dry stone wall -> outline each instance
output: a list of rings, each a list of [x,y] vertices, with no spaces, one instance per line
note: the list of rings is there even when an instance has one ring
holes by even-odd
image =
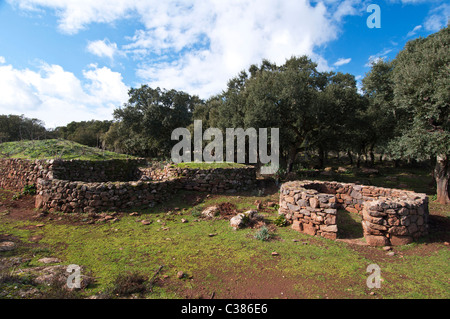
[[[0,188],[8,189],[16,191],[20,191],[26,186],[36,184],[39,178],[43,178],[48,179],[53,177],[51,170],[52,163],[49,161],[41,160],[29,161],[31,160],[13,159],[2,159],[0,161]]]
[[[255,187],[256,181],[256,169],[250,166],[239,168],[223,168],[205,169],[179,168],[169,164],[162,169],[153,167],[141,169],[143,174],[140,180],[168,180],[181,178],[185,181],[183,188],[187,190],[206,191],[214,193],[238,190],[247,190]]]
[[[36,184],[39,178],[50,179],[55,179],[75,181],[97,182],[114,181],[128,181],[137,180],[141,174],[138,168],[147,162],[143,159],[111,160],[102,161],[60,160],[37,160],[15,159],[8,159],[2,158],[0,161],[0,187],[13,190],[22,190],[24,186]]]
[[[70,161],[56,160],[49,160],[52,164],[50,168],[53,174],[53,178],[56,179],[74,181],[96,182],[119,181],[133,181],[139,179],[141,174],[139,167],[147,164],[146,159],[126,159],[122,160],[114,159],[113,160],[97,161],[69,160]]]
[[[95,213],[103,211],[112,211],[136,207],[152,206],[156,203],[167,201],[182,187],[182,180],[176,180],[157,182],[144,182],[140,181],[124,182],[99,182],[89,183],[77,181],[57,180],[49,180],[39,179],[37,187],[38,193],[36,197],[36,207],[51,212],[57,211],[67,213]]]
[[[170,179],[155,181],[143,181],[145,180],[122,182],[89,182],[61,180],[55,179],[50,180],[42,178],[38,179],[37,186],[36,207],[42,209],[50,211],[60,211],[66,213],[92,213],[137,207],[141,207],[170,200],[172,196],[181,189],[216,192],[240,189],[247,189],[253,186],[256,181],[256,169],[250,168],[237,168],[218,170],[195,170],[183,176],[173,172]]]
[[[285,216],[295,230],[312,235],[325,237],[331,239],[336,239],[338,231],[337,221],[339,209],[345,209],[350,212],[360,214],[362,218],[362,225],[367,243],[372,246],[399,245],[407,244],[428,233],[428,199],[426,195],[407,191],[347,183],[312,181],[293,181],[282,185],[280,191],[280,204],[279,213]]]
[[[20,191],[27,185],[37,185],[36,207],[47,210],[67,212],[98,212],[104,210],[114,210],[133,207],[139,207],[169,200],[171,196],[181,189],[198,191],[221,192],[251,189],[256,184],[256,169],[252,167],[203,170],[195,169],[182,169],[167,165],[162,169],[157,166],[147,166],[145,159],[113,160],[106,161],[52,160],[0,159],[0,187],[13,190]]]

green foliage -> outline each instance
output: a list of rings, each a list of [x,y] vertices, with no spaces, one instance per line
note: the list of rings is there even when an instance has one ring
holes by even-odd
[[[274,224],[279,227],[283,227],[287,225],[288,223],[285,217],[286,216],[280,215],[274,220]]]
[[[23,116],[11,115],[0,115],[0,143],[5,142],[17,141],[27,139],[33,140],[34,139],[48,138],[53,136],[52,132],[47,131],[42,121],[37,119],[30,119]]]
[[[200,208],[196,207],[195,207],[191,210],[191,214],[193,217],[197,217],[196,218],[201,216],[201,212],[202,212]]]
[[[256,231],[255,238],[261,241],[266,241],[270,239],[270,233],[267,227],[266,226],[262,226],[257,232]]]
[[[167,157],[176,141],[172,141],[171,136],[173,130],[182,127],[188,127],[192,121],[192,115],[195,105],[204,103],[196,96],[192,96],[184,92],[173,90],[163,90],[159,88],[153,89],[143,84],[139,89],[132,88],[129,92],[129,101],[123,106],[125,107],[114,110],[114,117],[118,121],[116,125],[111,126],[111,130],[106,133],[103,140],[107,149],[114,149],[118,147],[123,151],[135,155],[151,157]],[[120,141],[115,141],[116,137]]]
[[[398,158],[407,158],[426,159],[441,154],[450,154],[450,90],[450,57],[448,50],[450,43],[450,28],[446,27],[440,31],[425,38],[419,38],[408,42],[405,47],[396,57],[393,71],[394,91],[394,100],[397,110],[406,113],[402,133],[399,137],[392,141],[390,148],[392,155]]]
[[[22,193],[25,195],[35,195],[36,193],[36,187],[33,183],[32,185],[26,185],[23,190]]]
[[[21,198],[25,195],[35,195],[36,193],[36,187],[33,183],[32,185],[26,185],[22,191],[12,196],[12,200],[17,200]]]
[[[72,122],[64,126],[56,128],[55,132],[57,133],[60,138],[76,142],[85,145],[93,147],[101,147],[103,135],[110,129],[113,121],[103,121],[93,120],[91,121]]]

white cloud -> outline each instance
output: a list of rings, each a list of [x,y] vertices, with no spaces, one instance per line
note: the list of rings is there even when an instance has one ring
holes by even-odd
[[[341,58],[333,64],[337,67],[350,63],[352,59],[350,58],[344,59],[346,58]]]
[[[374,55],[372,55],[368,58],[368,62],[365,65],[365,67],[371,67],[375,62],[375,64],[379,62],[380,60],[384,60],[388,58],[388,54],[393,51],[391,50],[393,49],[386,49]]]
[[[199,2],[189,9],[181,8],[176,23],[162,14],[158,22],[151,15],[144,18],[147,30],[138,30],[124,49],[141,57],[143,52],[159,53],[160,59],[144,60],[136,73],[152,86],[168,87],[187,91],[205,98],[224,90],[228,80],[239,72],[254,63],[260,63],[264,57],[280,65],[293,55],[308,55],[316,61],[321,69],[329,69],[325,60],[314,52],[315,48],[336,38],[339,30],[335,21],[330,17],[326,6],[320,3],[313,7],[306,1],[219,1],[206,4]]]
[[[72,121],[78,121],[96,119],[111,119],[113,110],[128,100],[128,89],[122,81],[121,75],[105,67],[99,68],[93,64],[83,71],[83,79],[79,79],[72,73],[64,70],[61,66],[42,63],[37,71],[27,69],[19,70],[10,65],[0,65],[0,114],[26,114],[26,116],[38,118],[44,121],[48,127],[53,127],[66,124]]]
[[[450,5],[445,3],[435,8],[430,11],[430,12],[424,23],[424,26],[427,31],[436,32],[440,30],[441,28],[446,27],[449,21],[450,13]]]
[[[110,43],[109,40],[105,39],[103,40],[89,41],[87,48],[88,52],[89,52],[99,57],[106,57],[112,60],[117,53],[118,55],[118,51],[117,44],[115,43]]]
[[[2,56],[0,56],[0,64],[5,64],[6,63],[6,59]]]
[[[417,25],[419,26],[414,27],[414,29],[410,31],[407,35],[407,37],[411,37],[417,34],[417,32],[423,28],[423,26],[421,25]]]
[[[280,64],[292,56],[308,55],[314,59],[322,69],[330,69],[326,60],[315,52],[316,48],[336,39],[339,34],[342,19],[349,15],[363,14],[361,1],[351,0],[339,1],[329,0],[319,1],[297,0],[233,0],[221,1],[207,0],[203,1],[187,0],[148,1],[130,0],[81,0],[77,1],[63,0],[10,0],[22,9],[53,9],[58,18],[58,27],[63,33],[74,34],[94,23],[112,23],[120,19],[132,18],[142,23],[143,27],[127,38],[128,43],[118,48],[115,44],[100,40],[89,43],[88,51],[96,55],[111,58],[118,52],[124,52],[129,56],[141,59],[136,73],[150,85],[181,90],[206,98],[224,89],[228,80],[240,71],[265,58]]]

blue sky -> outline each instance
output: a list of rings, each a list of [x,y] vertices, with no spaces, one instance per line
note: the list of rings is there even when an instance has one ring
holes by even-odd
[[[147,84],[153,87],[182,90],[205,99],[224,90],[228,80],[253,64],[259,64],[264,58],[281,65],[287,58],[306,54],[319,65],[320,70],[349,72],[359,80],[370,70],[370,62],[380,58],[393,59],[407,41],[420,36],[424,37],[446,26],[450,12],[450,5],[444,0],[387,0],[383,1],[329,0],[201,0],[170,0],[164,1],[144,0],[0,0],[0,114],[22,114],[43,120],[47,127],[54,127],[74,121],[112,119],[112,111],[127,101],[129,88]],[[381,28],[368,28],[366,22],[371,13],[366,10],[370,4],[379,4],[381,12]]]

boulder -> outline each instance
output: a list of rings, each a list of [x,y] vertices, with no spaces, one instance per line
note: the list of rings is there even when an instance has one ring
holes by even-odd
[[[410,236],[397,236],[393,235],[392,237],[391,235],[390,241],[392,245],[397,246],[405,245],[409,244],[413,242],[413,238]]]
[[[14,242],[6,241],[2,242],[0,242],[0,252],[5,251],[9,251],[14,250],[16,246]]]
[[[366,233],[365,237],[366,241],[369,246],[388,246],[389,244],[389,242],[387,238],[383,236],[379,236],[367,235]]]
[[[206,218],[213,218],[218,215],[219,215],[220,211],[218,206],[212,206],[208,207],[202,211],[201,215]]]
[[[250,210],[243,213],[240,213],[230,219],[230,226],[234,228],[235,229],[243,228],[254,224],[259,221],[263,221],[263,217],[255,210]]]

